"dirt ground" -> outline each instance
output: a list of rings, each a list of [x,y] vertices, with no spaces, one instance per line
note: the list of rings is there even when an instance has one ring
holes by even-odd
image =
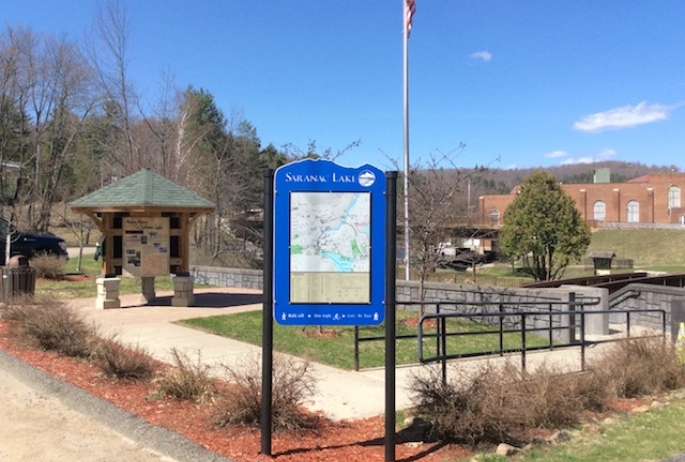
[[[0,460],[17,461],[59,461],[76,460],[98,462],[121,462],[134,460],[146,462],[172,460],[152,452],[104,426],[83,415],[68,408],[57,399],[38,392],[14,378],[11,374],[0,369],[0,406],[5,424],[0,434]],[[26,438],[33,434],[35,438]]]
[[[53,378],[46,374],[27,365],[0,351],[0,431],[0,461],[23,461],[50,462],[65,461],[104,462],[166,462],[198,460],[207,461],[227,461],[221,457],[179,439],[178,435],[161,433],[158,428],[147,426],[118,408],[93,398],[81,390]]]

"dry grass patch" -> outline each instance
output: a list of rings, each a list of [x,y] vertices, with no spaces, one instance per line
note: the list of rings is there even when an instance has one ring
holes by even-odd
[[[45,254],[39,254],[30,259],[30,265],[34,270],[37,278],[55,279],[59,279],[64,276],[65,272],[66,262],[65,260],[57,256]]]
[[[631,339],[617,342],[600,358],[590,364],[593,373],[616,398],[630,398],[661,393],[685,386],[685,369],[678,359],[674,347],[663,338],[653,338]]]
[[[273,367],[272,422],[274,431],[295,431],[316,428],[319,421],[318,417],[306,411],[302,406],[315,392],[315,380],[310,373],[308,362],[282,355],[274,355]],[[262,377],[260,356],[254,355],[233,366],[223,366],[230,384],[218,397],[213,413],[213,419],[216,426],[238,425],[259,428],[261,421]]]
[[[137,345],[133,347],[126,347],[116,340],[115,336],[99,340],[91,355],[91,361],[104,372],[107,376],[125,380],[138,381],[146,381],[152,379],[156,371],[156,364],[145,349]]]
[[[2,311],[3,319],[14,322],[18,336],[34,344],[41,349],[55,351],[73,357],[89,357],[96,338],[96,328],[91,324],[87,323],[83,317],[72,308],[59,301],[49,301],[44,299],[27,297],[16,301]]]
[[[196,360],[192,360],[189,355],[173,347],[171,353],[174,367],[166,369],[156,378],[156,382],[158,391],[161,395],[171,397],[176,399],[192,401],[198,403],[207,401],[213,396],[215,389],[214,383],[210,373],[210,367],[202,363],[201,352],[198,350]]]

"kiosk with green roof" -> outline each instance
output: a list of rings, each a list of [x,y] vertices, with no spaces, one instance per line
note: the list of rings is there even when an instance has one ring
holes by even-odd
[[[193,280],[189,273],[190,232],[195,221],[203,215],[211,213],[216,207],[212,202],[148,169],[144,169],[134,174],[80,198],[68,204],[72,211],[86,215],[95,222],[103,236],[102,254],[103,258],[102,277],[98,279],[98,308],[120,308],[119,291],[119,276],[140,277],[143,298],[148,302],[155,298],[154,281],[155,276],[173,275],[174,289],[173,306],[190,306],[194,303]]]

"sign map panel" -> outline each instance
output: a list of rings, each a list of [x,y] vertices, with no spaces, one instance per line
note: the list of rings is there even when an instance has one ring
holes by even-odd
[[[292,192],[290,203],[290,252],[291,302],[300,303],[370,303],[371,240],[370,236],[371,206],[369,193],[359,193]]]

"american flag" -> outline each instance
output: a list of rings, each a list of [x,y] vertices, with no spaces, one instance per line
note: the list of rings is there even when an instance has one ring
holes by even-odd
[[[412,23],[412,18],[415,12],[416,8],[415,4],[415,0],[405,0],[405,13],[406,29],[407,37],[411,36],[410,35]]]

